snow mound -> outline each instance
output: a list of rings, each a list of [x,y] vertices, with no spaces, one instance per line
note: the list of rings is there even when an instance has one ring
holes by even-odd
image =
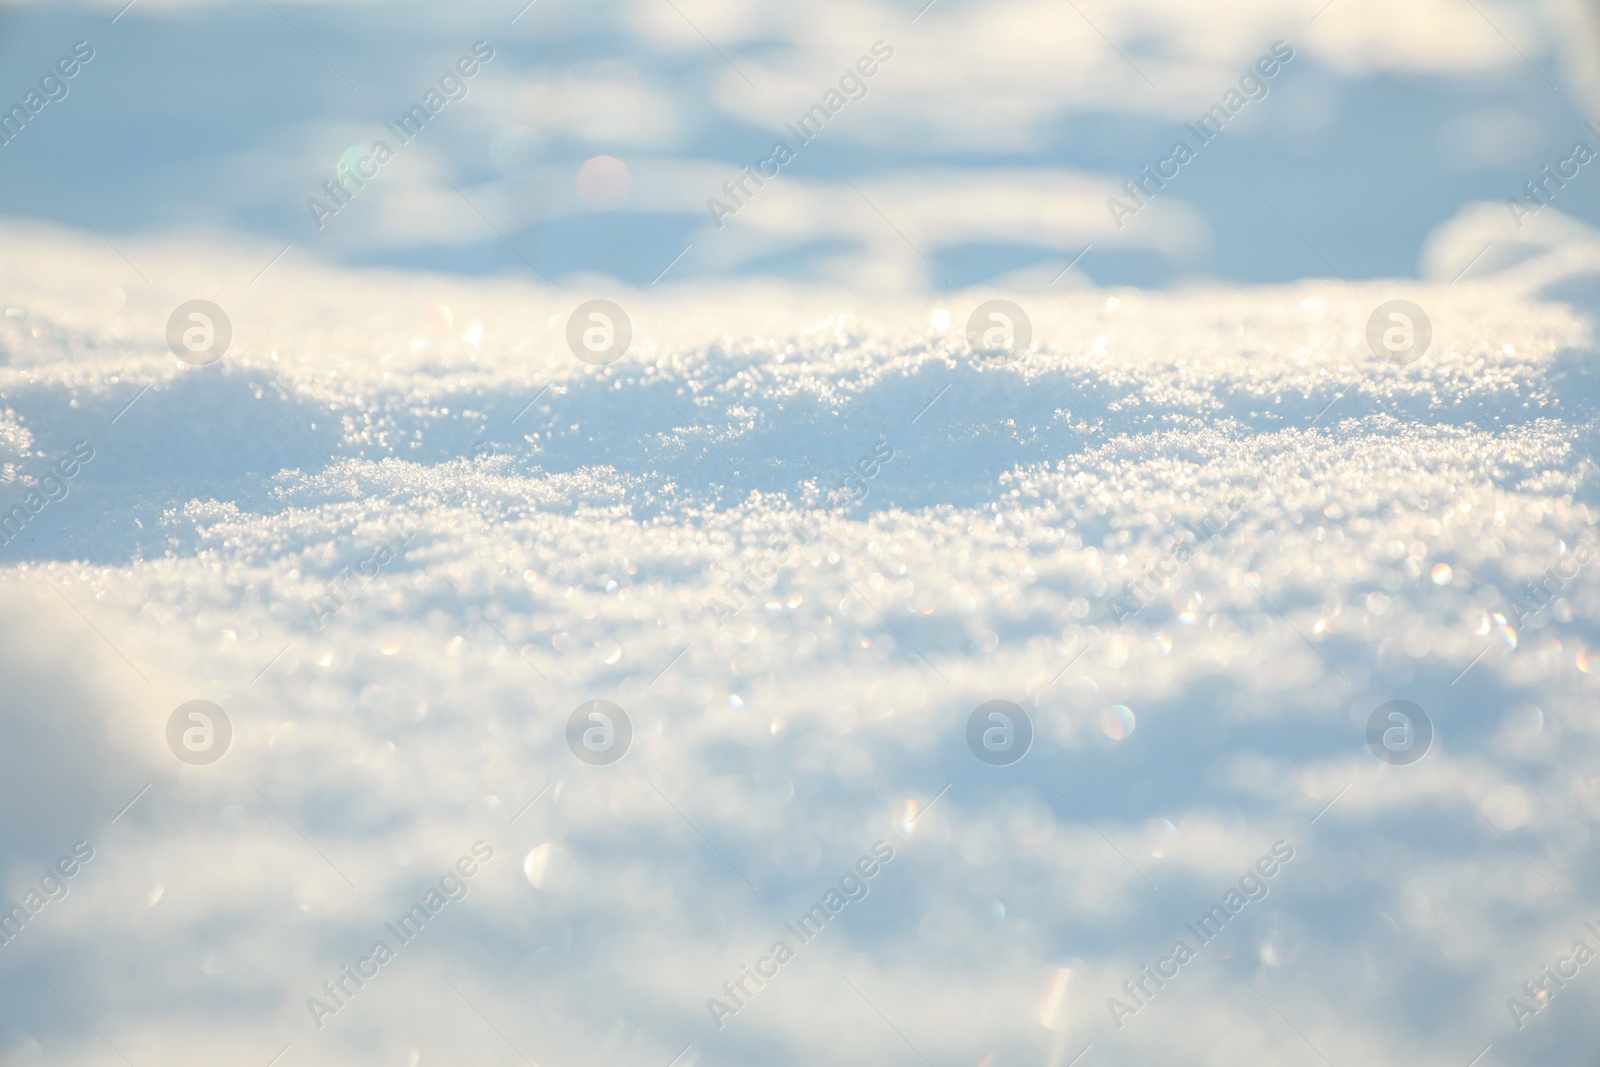
[[[18,816],[0,842],[5,907],[21,902],[80,840],[94,853],[0,950],[9,1011],[0,1038],[18,1062],[501,1063],[955,1063],[1080,1063],[1267,1062],[1319,1053],[1333,1063],[1465,1063],[1490,1042],[1529,1059],[1572,1045],[1596,993],[1576,979],[1554,1000],[1523,989],[1586,932],[1600,789],[1591,668],[1600,598],[1585,546],[1596,537],[1594,310],[1562,289],[1589,271],[1584,233],[1457,280],[1108,292],[963,293],[935,303],[789,288],[576,293],[520,282],[333,271],[286,259],[250,282],[274,251],[181,245],[126,249],[154,281],[136,286],[75,237],[13,226],[0,276],[0,511],[22,507],[0,549],[0,794]],[[633,347],[604,367],[578,359],[565,341],[572,310],[600,295],[627,309]],[[190,367],[167,348],[167,317],[191,298],[223,307],[234,338],[220,362]],[[1033,349],[1013,364],[973,356],[966,317],[988,298],[1015,299],[1032,323]],[[973,709],[995,699],[1019,705],[1034,735],[1024,758],[998,767],[968,746]],[[1428,351],[1402,366],[1368,348],[1369,319],[1389,300],[1411,300],[1432,324]],[[169,732],[174,709],[199,699],[224,709],[232,736],[216,763],[184,762]],[[1433,739],[1415,763],[1376,758],[1368,722],[1394,699],[1422,709]],[[593,699],[624,708],[632,733],[620,762],[583,756],[570,720]],[[1221,935],[1191,928],[1216,905]]]

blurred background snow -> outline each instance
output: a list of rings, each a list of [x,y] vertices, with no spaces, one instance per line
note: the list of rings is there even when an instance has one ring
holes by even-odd
[[[1099,284],[1163,285],[1196,277],[1258,282],[1305,276],[1388,277],[1414,275],[1425,236],[1467,202],[1514,197],[1600,116],[1600,14],[1589,0],[1428,0],[1396,8],[1382,0],[1287,3],[936,1],[917,17],[923,2],[825,2],[795,5],[747,0],[641,0],[576,4],[135,1],[110,2],[0,4],[0,60],[13,74],[7,105],[74,40],[89,40],[97,58],[5,154],[0,190],[10,213],[118,233],[217,233],[252,237],[320,260],[486,274],[535,267],[552,279],[595,273],[646,285],[688,245],[672,279],[764,276],[951,290],[1020,273],[1048,278],[1089,245],[1078,270]],[[349,148],[370,143],[479,39],[496,57],[341,216],[318,232],[306,207]],[[1179,127],[1218,102],[1274,40],[1286,40],[1296,57],[1158,199],[1156,208],[1117,230],[1100,204],[1168,151]],[[895,51],[856,100],[735,221],[719,231],[704,206],[880,39]],[[577,178],[587,159],[614,156],[626,171],[583,194]],[[1561,210],[1593,223],[1600,209],[1592,189],[1569,189]]]
[[[0,952],[0,1064],[1512,1064],[1568,1058],[1591,1033],[1600,982],[1590,964],[1551,997],[1523,986],[1584,938],[1600,813],[1593,569],[1580,569],[1533,615],[1512,605],[1600,519],[1594,461],[1600,161],[1519,227],[1505,203],[1600,120],[1600,10],[1581,3],[23,3],[0,6],[0,102],[16,101],[75,40],[96,49],[65,99],[49,104],[0,155],[0,511],[59,493],[49,469],[82,442],[93,450],[64,495],[0,548],[0,909],[21,903],[78,841],[95,854]],[[305,205],[351,148],[380,136],[476,40],[496,56],[356,200],[318,231]],[[1117,230],[1103,203],[1238,81],[1248,63],[1287,40],[1297,53],[1256,100],[1152,204]],[[895,57],[747,207],[718,230],[704,206],[877,40]],[[1120,1030],[1107,1010],[1277,840],[1296,856],[1249,907]],[[481,839],[494,850],[455,901],[318,1029],[306,1006]],[[1138,613],[1117,626],[1113,604],[1205,511],[1264,486]],[[964,736],[979,703],[1016,701],[1034,722],[1034,748],[1018,764],[993,768],[973,758]],[[785,929],[879,840],[894,846],[869,892],[802,947]],[[1367,749],[1368,716],[1395,698],[1431,717],[1433,748],[1418,764],[1386,767]],[[634,728],[628,755],[611,767],[573,757],[567,718],[582,701],[626,708]],[[633,348],[593,367],[567,347],[568,317],[603,295],[633,320]],[[165,340],[179,304],[206,299],[226,310],[233,341],[202,368],[175,360]],[[968,316],[991,298],[1022,305],[1034,349],[1010,365],[975,359]],[[228,712],[233,740],[205,767],[176,760],[166,737],[173,710],[213,700]],[[1369,316],[1391,299],[1426,312],[1433,342],[1417,362],[1375,358]],[[782,938],[798,950],[720,1029],[705,1006]],[[331,581],[410,533],[394,560],[319,625]],[[725,584],[781,560],[776,576],[720,620]],[[852,501],[847,475],[891,449]]]

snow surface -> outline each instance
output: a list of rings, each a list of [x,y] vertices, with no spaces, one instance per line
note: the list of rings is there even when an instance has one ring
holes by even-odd
[[[292,254],[253,282],[274,247],[118,241],[144,285],[94,237],[8,221],[0,289],[0,504],[8,510],[81,440],[95,456],[0,554],[0,799],[11,816],[0,845],[7,908],[81,839],[96,855],[0,954],[0,1045],[13,1063],[330,1064],[1070,1064],[1441,1064],[1532,1062],[1576,1045],[1600,992],[1586,968],[1519,1032],[1505,1004],[1600,917],[1591,895],[1600,795],[1591,658],[1600,586],[1586,569],[1522,626],[1506,603],[1596,524],[1596,234],[1547,212],[1513,250],[1494,206],[1464,213],[1431,244],[1430,281],[1132,290],[971,291],[929,300],[770,286],[599,291],[313,266]],[[1107,1006],[1280,840],[1295,850],[1269,889],[1118,1030]],[[305,1004],[481,840],[494,849],[468,887],[319,1029]],[[1194,522],[1250,485],[1265,487],[1140,610],[1117,625],[1111,602]],[[628,308],[635,347],[611,367],[580,363],[563,344],[567,314],[598,294]],[[1011,367],[972,359],[965,317],[991,295],[1018,300],[1033,319],[1035,350]],[[165,349],[166,316],[194,296],[218,301],[235,325],[226,359],[188,369]],[[967,715],[992,698],[1022,704],[1038,734],[1021,763],[986,767],[965,746]],[[1371,310],[1395,296],[1415,300],[1433,320],[1432,349],[1407,368],[1373,359],[1364,338]],[[1366,747],[1367,716],[1397,697],[1425,708],[1438,736],[1421,763],[1384,767]],[[566,747],[567,716],[596,697],[625,707],[636,733],[621,763],[585,766]],[[187,767],[166,748],[167,717],[193,698],[225,707],[236,736],[221,762]],[[785,931],[880,840],[895,854],[812,944]],[[746,1007],[716,1026],[706,1003],[783,938],[798,950]],[[400,554],[320,627],[309,605],[336,575],[411,531]],[[858,501],[842,489],[848,471],[885,442],[892,451]],[[777,567],[775,577],[723,618],[724,581]],[[1452,283],[1491,237],[1496,253]]]
[[[0,201],[7,213],[111,235],[188,233],[199,225],[261,241],[265,260],[288,242],[324,261],[469,274],[536,267],[552,280],[595,271],[644,287],[671,263],[671,281],[738,282],[750,276],[956,290],[1030,267],[1049,279],[1092,245],[1076,269],[1104,284],[1162,287],[1200,274],[1252,284],[1340,272],[1354,279],[1413,275],[1418,241],[1467,202],[1526,197],[1525,182],[1543,180],[1561,210],[1600,225],[1591,172],[1557,189],[1549,178],[1600,115],[1600,4],[1579,0],[1061,0],[541,0],[0,0],[0,99],[9,108],[70,43],[87,39],[97,52],[62,102],[50,104],[0,155]],[[1114,217],[1106,202],[1169,154],[1188,124],[1220,103],[1279,41],[1296,56],[1135,218]],[[478,40],[496,53],[421,136],[402,146],[388,129]],[[803,144],[787,130],[880,41],[895,54],[819,136]],[[399,151],[337,216],[317,226],[307,201],[380,138]],[[720,227],[707,204],[782,137],[799,155]],[[602,152],[623,165],[632,189],[598,198],[576,178]]]

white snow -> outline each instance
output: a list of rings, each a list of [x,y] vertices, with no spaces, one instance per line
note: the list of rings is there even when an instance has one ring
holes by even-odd
[[[0,953],[6,1049],[18,1063],[249,1064],[318,1064],[717,1064],[1051,1063],[1208,1063],[1465,1064],[1488,1043],[1512,1060],[1571,1046],[1600,987],[1586,972],[1561,993],[1571,1008],[1515,1026],[1505,1004],[1600,917],[1587,893],[1600,798],[1591,661],[1600,588],[1587,568],[1523,626],[1506,603],[1595,525],[1595,234],[1547,214],[1537,243],[1451,283],[1495,221],[1484,211],[1437,235],[1430,281],[1137,291],[972,291],[934,300],[775,286],[596,291],[312,266],[294,253],[251,282],[277,249],[195,241],[119,244],[148,286],[92,237],[6,222],[0,296],[0,509],[10,509],[81,439],[95,456],[0,554],[0,776],[7,908],[80,839],[96,856]],[[1296,854],[1237,920],[1118,1031],[1106,1006],[1280,839]],[[481,840],[494,849],[466,890],[318,1030],[306,1003]],[[706,1007],[880,840],[896,852],[849,907],[719,1030]],[[1252,483],[1265,487],[1120,627],[1110,603],[1196,520]],[[1036,350],[1013,367],[983,366],[967,353],[966,315],[991,295],[1019,301],[1032,319]],[[564,347],[565,316],[596,294],[619,301],[634,320],[634,349],[608,368],[583,364]],[[1020,764],[989,768],[965,748],[967,714],[989,699],[1014,700],[1032,715],[1037,740]],[[171,308],[200,296],[226,308],[234,345],[217,365],[185,368],[163,343]],[[1397,697],[1422,705],[1438,733],[1416,766],[1384,767],[1366,748],[1367,716]],[[1432,349],[1408,368],[1381,363],[1365,347],[1367,316],[1395,296],[1416,301],[1433,322]],[[567,716],[597,697],[623,706],[635,733],[622,762],[591,767],[567,749]],[[167,717],[193,698],[223,706],[235,735],[222,761],[188,767],[166,748]],[[338,572],[404,541],[320,628],[309,604]],[[850,501],[845,476],[883,440],[894,451]],[[721,584],[777,569],[741,606]]]

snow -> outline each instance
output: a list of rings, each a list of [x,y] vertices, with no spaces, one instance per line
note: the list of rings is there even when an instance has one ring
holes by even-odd
[[[264,244],[118,240],[145,286],[93,236],[7,221],[0,275],[0,505],[9,510],[82,440],[95,454],[0,552],[0,797],[13,816],[0,845],[7,908],[79,840],[95,855],[0,953],[4,1047],[18,1063],[269,1063],[508,1063],[1051,1063],[1261,1062],[1465,1064],[1484,1047],[1527,1060],[1578,1040],[1586,974],[1520,1032],[1505,1005],[1600,918],[1585,894],[1600,799],[1591,661],[1600,591],[1584,568],[1527,620],[1510,603],[1594,528],[1595,233],[1547,212],[1517,255],[1452,281],[1498,221],[1485,208],[1436,233],[1429,281],[1198,286],[1163,292],[1061,286],[908,296],[759,284],[633,290],[316,266]],[[1107,1006],[1279,841],[1295,852],[1253,903],[1118,1029]],[[633,349],[607,367],[580,362],[565,346],[567,314],[595,295],[617,301],[633,319]],[[1015,701],[1033,720],[1034,747],[1012,766],[985,766],[965,747],[968,714],[988,700]],[[1368,716],[1392,699],[1414,700],[1433,720],[1434,747],[1413,766],[1385,766],[1367,748]],[[163,342],[169,312],[196,297],[226,309],[234,343],[218,364],[189,368]],[[1036,348],[1009,367],[972,358],[965,318],[994,295],[1026,308]],[[1430,315],[1433,345],[1408,367],[1375,359],[1364,339],[1373,308],[1402,296]],[[632,720],[632,747],[610,766],[581,762],[568,747],[569,717],[588,700],[615,701]],[[167,719],[186,700],[215,701],[234,728],[223,759],[193,767],[168,750]],[[895,853],[846,909],[803,947],[786,929],[880,841]],[[481,841],[493,854],[410,944],[385,931]],[[720,1028],[706,1004],[782,939],[797,953]],[[318,1027],[306,1002],[382,938],[398,951]],[[1209,512],[1227,519],[1119,622],[1118,598]]]

